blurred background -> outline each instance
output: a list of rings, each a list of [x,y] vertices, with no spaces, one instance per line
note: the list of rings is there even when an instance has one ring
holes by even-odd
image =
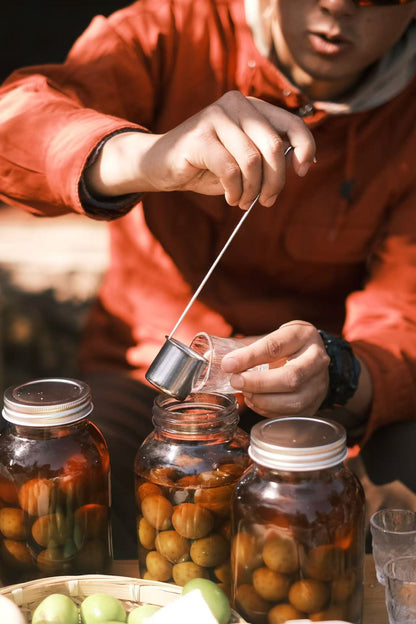
[[[0,397],[6,387],[41,377],[78,377],[77,354],[82,327],[106,266],[108,245],[106,224],[74,215],[55,218],[36,218],[17,208],[0,203]],[[24,66],[63,61],[71,45],[97,14],[107,15],[130,3],[116,0],[78,0],[16,0],[12,3],[5,0],[2,4],[0,16],[0,81],[4,80],[13,70]]]

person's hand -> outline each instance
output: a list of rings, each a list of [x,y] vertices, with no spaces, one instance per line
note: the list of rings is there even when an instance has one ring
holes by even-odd
[[[283,325],[275,331],[260,338],[249,345],[229,353],[223,358],[222,367],[225,372],[232,372],[231,385],[237,390],[242,391],[246,404],[257,413],[266,417],[274,417],[294,415],[303,416],[311,416],[315,415],[326,396],[329,383],[328,363],[329,359],[320,335],[314,325],[301,321],[294,321]],[[270,365],[268,370],[252,371],[247,369],[266,363]]]
[[[247,209],[258,194],[260,203],[266,206],[272,206],[284,185],[286,169],[285,148],[292,145],[291,160],[295,172],[300,176],[305,175],[315,157],[315,143],[312,135],[303,121],[294,115],[278,107],[255,98],[246,97],[235,90],[225,94],[218,100],[173,129],[161,135],[132,132],[121,133],[109,139],[105,144],[98,159],[87,172],[87,184],[92,193],[104,195],[117,195],[134,192],[187,190],[209,195],[224,194],[227,203]]]

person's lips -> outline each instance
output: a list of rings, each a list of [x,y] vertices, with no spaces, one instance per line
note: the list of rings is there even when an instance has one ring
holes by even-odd
[[[350,41],[344,37],[339,33],[310,32],[308,36],[310,43],[314,50],[320,54],[331,56],[332,55],[336,55],[346,51],[352,45]]]

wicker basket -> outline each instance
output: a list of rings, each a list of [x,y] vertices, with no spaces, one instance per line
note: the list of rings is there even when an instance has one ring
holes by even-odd
[[[164,606],[176,599],[181,594],[182,588],[171,584],[128,577],[107,575],[81,575],[79,576],[64,576],[50,577],[0,588],[0,593],[11,599],[19,606],[29,622],[36,607],[47,595],[54,593],[60,593],[70,596],[78,606],[86,596],[96,593],[105,593],[121,600],[128,612],[139,604],[150,604],[160,606]],[[231,622],[244,624],[246,622],[237,613],[233,611]]]

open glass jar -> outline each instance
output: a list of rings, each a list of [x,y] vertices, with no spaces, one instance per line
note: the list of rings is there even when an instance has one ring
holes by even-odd
[[[365,500],[360,481],[342,464],[347,452],[345,430],[335,422],[317,418],[288,417],[279,419],[263,421],[253,426],[249,451],[253,464],[236,485],[233,496],[232,593],[234,606],[251,624],[279,624],[288,620],[309,619],[313,621],[344,620],[356,624],[361,622],[365,544],[364,539]]]
[[[154,401],[153,414],[154,431],[146,439],[138,450],[135,462],[138,542],[140,571],[142,578],[175,583],[182,586],[189,580],[196,577],[210,578],[219,584],[228,592],[230,587],[230,505],[234,485],[250,462],[248,452],[249,436],[238,427],[239,419],[237,401],[233,395],[210,394],[193,394],[181,402],[161,394]]]
[[[16,583],[45,576],[104,572],[110,556],[109,456],[104,438],[99,431],[87,418],[93,407],[89,387],[83,382],[70,379],[40,379],[5,390],[3,416],[6,422],[0,437],[0,577],[4,584]]]

